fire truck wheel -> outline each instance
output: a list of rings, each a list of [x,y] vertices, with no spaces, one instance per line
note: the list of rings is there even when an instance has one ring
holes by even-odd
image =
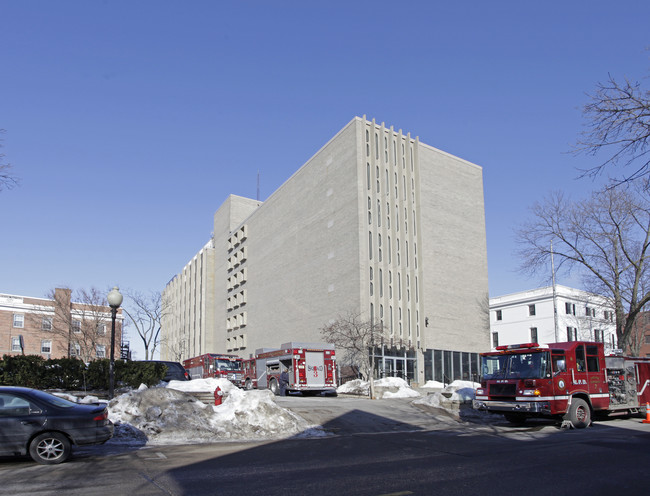
[[[505,413],[504,416],[507,421],[515,425],[524,425],[527,419],[526,415],[519,413]]]
[[[270,382],[270,390],[272,391],[274,395],[278,396],[280,392],[279,390],[279,386],[276,380],[274,379],[273,378]]]
[[[253,389],[252,382],[250,379],[247,379],[245,383],[245,389],[247,390],[251,390]]]
[[[577,398],[573,398],[569,409],[563,418],[566,420],[570,421],[574,428],[584,428],[590,425],[591,421],[591,411],[589,405],[584,400]]]

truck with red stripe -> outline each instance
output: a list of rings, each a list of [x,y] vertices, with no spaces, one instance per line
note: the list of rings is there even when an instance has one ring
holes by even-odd
[[[213,378],[225,378],[237,386],[243,387],[243,359],[235,355],[207,353],[183,361],[183,366],[190,376],[190,379]]]
[[[645,412],[650,401],[650,359],[629,357],[618,355],[605,355],[603,343],[595,342],[574,341],[542,345],[531,343],[496,347],[496,351],[481,354],[481,387],[476,390],[473,409],[505,414],[505,418],[513,424],[522,424],[530,417],[543,417],[556,418],[568,427],[583,428],[589,425],[594,414],[611,415]]]
[[[335,349],[333,345],[324,343],[305,343],[291,342],[282,344],[280,348],[265,348],[257,349],[255,355],[249,359],[244,361],[244,388],[249,389],[270,389],[275,395],[279,395],[281,391],[281,373],[286,370],[288,374],[288,384],[285,392],[300,392],[304,395],[311,395],[323,393],[336,395],[336,360]]]

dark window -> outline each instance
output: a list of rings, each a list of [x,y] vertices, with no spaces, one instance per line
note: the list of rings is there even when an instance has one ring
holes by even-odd
[[[577,339],[577,329],[573,327],[567,327],[567,341],[576,341]]]
[[[553,372],[556,373],[560,371],[559,367],[558,362],[562,361],[562,362],[566,363],[564,354],[557,354],[553,351],[552,358],[552,364]]]
[[[530,330],[531,335],[530,338],[532,343],[537,343],[538,341],[538,334],[537,329],[536,327],[532,327]]]
[[[534,316],[536,315],[536,311],[535,306],[534,304],[528,306],[529,314],[529,316]]]
[[[596,346],[586,346],[587,362],[587,372],[599,372],[598,347]]]
[[[502,319],[502,310],[497,310],[496,313],[496,319],[497,321],[501,321]]]
[[[493,334],[492,332],[492,340],[493,348],[495,348],[500,345],[499,344],[498,336],[498,332],[494,332]]]
[[[584,346],[581,345],[576,348],[576,367],[578,372],[585,372],[586,370],[586,362]]]

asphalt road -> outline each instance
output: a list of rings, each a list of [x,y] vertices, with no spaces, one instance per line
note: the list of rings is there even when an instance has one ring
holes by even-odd
[[[413,408],[408,400],[373,400],[346,398],[296,398],[278,398],[279,403],[301,414],[311,422],[322,424],[329,436],[312,439],[296,438],[270,442],[250,443],[226,443],[184,446],[129,447],[112,444],[77,449],[69,462],[58,466],[40,466],[27,459],[0,458],[0,494],[19,495],[207,495],[360,495],[364,496],[421,494],[464,495],[471,492],[483,495],[524,493],[528,495],[586,493],[595,495],[647,490],[646,472],[650,462],[650,425],[641,423],[641,418],[606,420],[584,430],[562,430],[550,422],[534,422],[518,429],[497,418],[475,417],[472,412],[461,412],[459,417]]]

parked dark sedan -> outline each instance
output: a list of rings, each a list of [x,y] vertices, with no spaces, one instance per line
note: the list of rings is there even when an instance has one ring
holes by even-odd
[[[165,376],[161,381],[168,382],[172,380],[183,381],[190,380],[190,377],[188,373],[184,368],[183,365],[178,362],[169,361],[153,360],[149,360],[146,362],[155,363],[159,363],[164,365],[167,367]]]
[[[21,455],[29,454],[36,462],[44,464],[55,464],[63,462],[70,457],[72,445],[102,444],[111,438],[113,433],[113,425],[108,419],[108,411],[106,405],[94,404],[78,404],[42,391],[19,387],[0,387],[0,456]]]

